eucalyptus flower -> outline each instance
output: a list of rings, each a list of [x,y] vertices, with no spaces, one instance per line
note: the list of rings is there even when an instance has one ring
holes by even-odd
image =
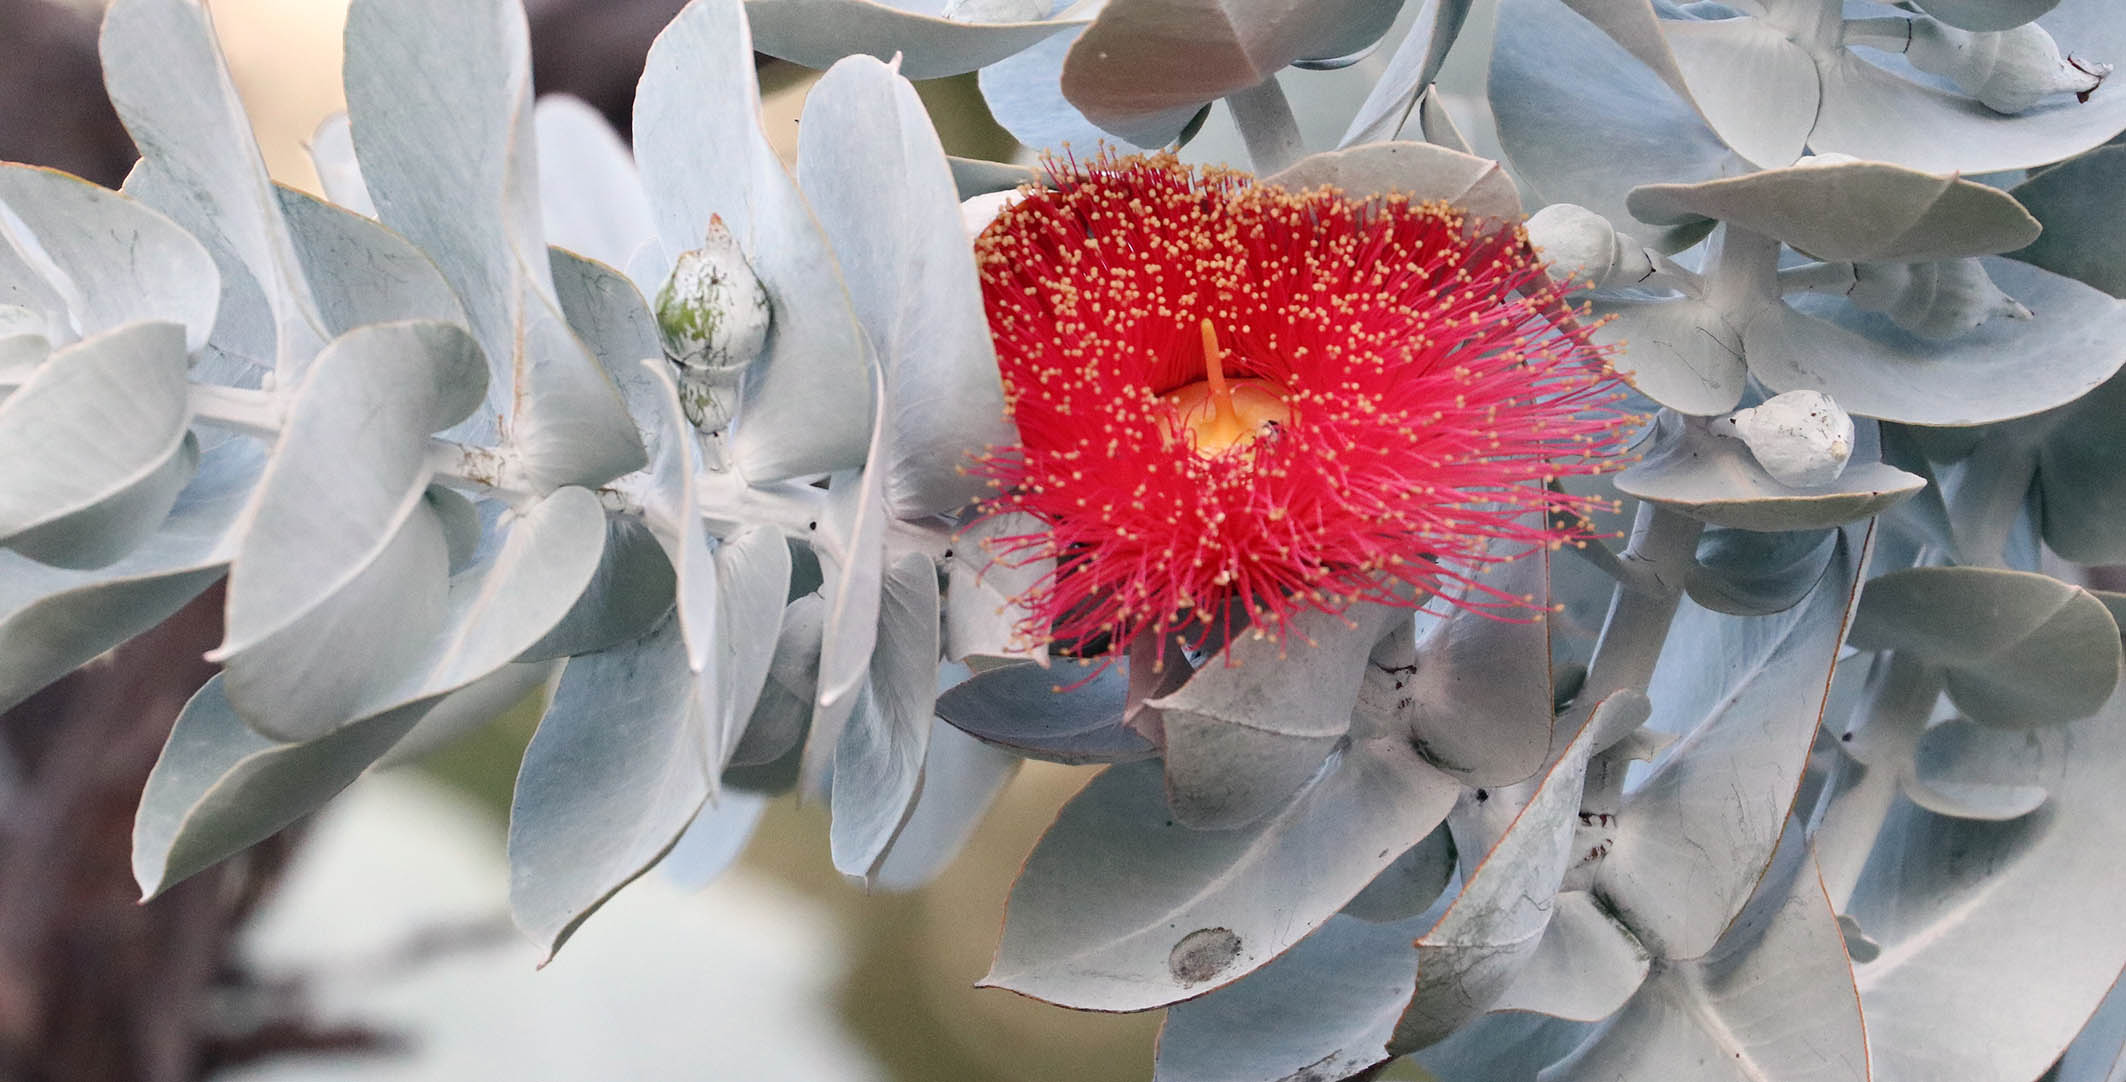
[[[1571,535],[1527,520],[1524,512],[1581,505],[1544,483],[1600,470],[1619,439],[1607,364],[1551,290],[1518,229],[1477,221],[1449,206],[1394,197],[1358,202],[1330,189],[1289,191],[1228,171],[1194,172],[1168,157],[1100,159],[1054,166],[1054,183],[1005,209],[977,241],[985,294],[1008,397],[1022,440],[986,465],[1002,488],[989,510],[1030,515],[1044,530],[997,540],[1005,550],[1059,562],[1032,602],[1035,635],[1074,644],[1184,628],[1230,632],[1236,608],[1273,634],[1304,609],[1338,609],[1360,600],[1417,605],[1402,584],[1429,595],[1494,558],[1496,540],[1537,548]],[[1478,584],[1463,605],[1517,604]]]

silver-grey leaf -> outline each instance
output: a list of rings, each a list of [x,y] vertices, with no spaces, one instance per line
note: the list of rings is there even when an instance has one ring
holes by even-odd
[[[965,241],[955,185],[925,109],[909,83],[869,56],[840,61],[809,92],[801,128],[799,179],[845,272],[857,320],[869,338],[884,375],[884,402],[892,427],[885,464],[884,495],[890,515],[909,519],[954,511],[989,491],[986,479],[969,469],[978,455],[1018,442],[1008,419],[971,247]]]
[[[1311,786],[1269,818],[1237,830],[1197,831],[1175,822],[1167,808],[1162,770],[1155,761],[1109,767],[1069,803],[1029,858],[1012,892],[998,957],[985,983],[1084,1010],[1140,1010],[1175,1003],[1232,982],[1280,954],[1335,913],[1384,867],[1438,824],[1459,792],[1459,785],[1426,765],[1397,740],[1359,742],[1336,757]]]
[[[763,130],[749,34],[740,0],[693,0],[660,35],[650,52],[636,100],[634,123],[638,161],[662,245],[661,271],[682,253],[700,247],[712,215],[723,218],[768,292],[774,314],[766,354],[746,380],[739,419],[732,433],[732,450],[747,479],[762,482],[847,468],[863,463],[873,409],[869,366],[838,266],[816,219],[774,153]]]
[[[14,263],[41,280],[32,294],[0,299],[12,305],[41,300],[52,326],[74,339],[139,322],[168,322],[184,326],[187,351],[201,349],[214,326],[220,294],[219,273],[206,247],[175,223],[134,200],[58,171],[0,162],[0,260]]]
[[[667,622],[644,639],[568,660],[554,699],[525,753],[513,799],[509,832],[510,902],[518,926],[549,955],[606,899],[664,855],[706,802],[713,786],[702,742],[705,706],[675,622]]]
[[[76,569],[97,568],[120,558],[151,534],[169,511],[197,463],[198,447],[188,434],[185,328],[171,323],[137,323],[95,335],[55,351],[25,382],[0,402],[0,516],[0,544],[43,562]]]

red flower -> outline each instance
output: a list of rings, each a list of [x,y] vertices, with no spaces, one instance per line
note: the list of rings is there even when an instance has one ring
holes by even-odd
[[[1000,540],[1003,559],[1058,558],[1057,572],[1027,600],[1036,637],[1087,647],[1175,629],[1230,630],[1235,611],[1273,635],[1301,608],[1339,609],[1361,598],[1417,606],[1445,580],[1466,580],[1483,562],[1501,558],[1494,540],[1553,545],[1572,536],[1528,514],[1578,502],[1544,487],[1560,475],[1596,472],[1620,440],[1608,366],[1547,280],[1517,227],[1486,227],[1449,206],[1394,197],[1357,202],[1329,189],[1289,192],[1229,171],[1196,171],[1167,155],[1051,164],[1052,184],[1005,209],[976,240],[989,323],[1021,444],[983,463],[1000,488],[988,511],[1028,513],[1047,529]],[[1484,609],[1522,603],[1476,584],[1451,603]]]

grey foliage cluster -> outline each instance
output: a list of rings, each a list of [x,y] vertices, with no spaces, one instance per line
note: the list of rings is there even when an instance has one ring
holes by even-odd
[[[375,766],[410,759],[536,695],[546,711],[518,775],[508,843],[516,920],[547,951],[650,867],[701,883],[732,860],[771,796],[794,789],[828,804],[835,867],[882,889],[919,885],[947,862],[1021,759],[1106,764],[1043,836],[1014,887],[990,984],[1083,1010],[1169,1010],[1153,1076],[1165,1082],[1340,1079],[1410,1055],[1445,1079],[2108,1082],[2126,1076],[2126,925],[2114,913],[2126,827],[2120,595],[2094,589],[2090,567],[2126,563],[2125,95],[2095,58],[2126,56],[2126,17],[2105,0],[1424,0],[694,0],[650,51],[628,147],[580,102],[534,99],[518,0],[354,0],[347,28],[346,109],[313,142],[329,202],[269,182],[200,0],[116,0],[102,31],[109,93],[144,157],[117,193],[47,170],[0,164],[0,705],[15,703],[227,578],[223,671],[188,704],[141,798],[133,866],[149,896],[287,826]],[[968,235],[983,197],[1038,178],[1023,165],[947,159],[909,80],[974,72],[995,117],[1031,148],[1171,145],[1284,182],[1439,199],[1526,226],[1555,277],[1583,293],[1650,420],[1635,462],[1592,485],[1636,507],[1628,540],[1505,562],[1494,585],[1548,606],[1541,621],[1361,605],[1146,674],[1120,662],[1069,680],[1015,633],[1042,568],[991,563],[983,541],[1029,528],[969,511],[986,492],[969,459],[1013,441]],[[794,176],[761,129],[754,49],[826,71],[806,101]]]

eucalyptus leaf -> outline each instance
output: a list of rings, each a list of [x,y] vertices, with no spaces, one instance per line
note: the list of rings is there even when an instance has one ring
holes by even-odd
[[[594,909],[664,855],[708,799],[713,783],[703,751],[705,705],[675,622],[667,622],[643,639],[568,660],[553,701],[525,753],[517,780],[509,827],[510,905],[519,927],[550,956]]]
[[[1903,78],[1843,48],[1818,59],[1822,103],[1809,139],[1812,149],[1902,165],[1932,173],[1991,173],[2049,164],[2094,148],[2126,126],[2126,95],[2098,93],[2085,104],[2064,93],[2013,116],[1993,112],[1966,96]],[[2098,36],[2084,31],[2068,39],[2075,48],[2118,55],[2126,40],[2101,13],[2095,23],[2106,31]],[[2101,4],[2077,4],[2099,13]]]
[[[823,541],[815,543],[824,576],[821,593],[827,598],[817,672],[813,728],[805,753],[805,789],[822,788],[843,725],[866,676],[877,637],[881,593],[886,572],[885,533],[888,518],[884,503],[884,464],[889,435],[889,420],[882,414],[874,419],[869,461],[881,466],[837,473],[830,480],[823,520],[819,524]],[[882,378],[874,368],[874,386]]]
[[[372,219],[378,216],[363,179],[353,141],[351,126],[346,112],[340,111],[327,116],[312,133],[307,148],[324,193],[331,202],[355,214]]]
[[[2009,191],[2044,228],[2032,244],[2008,254],[2045,269],[2087,283],[2115,297],[2126,296],[2126,223],[2126,146],[2105,146],[2034,174]]]
[[[1867,530],[1846,533],[1831,566],[1806,602],[1783,613],[1747,618],[1720,616],[1686,605],[1675,618],[1670,631],[1672,646],[1657,663],[1648,692],[1655,706],[1650,727],[1683,735],[1658,758],[1652,772],[1618,809],[1612,845],[1594,872],[1594,891],[1647,947],[1661,957],[1684,960],[1704,955],[1725,934],[1763,877],[1792,809],[1829,691],[1835,659],[1854,610],[1868,554]]]
[[[574,606],[534,644],[519,655],[518,661],[539,661],[605,650],[646,634],[672,611],[677,582],[670,561],[641,519],[629,516],[607,515],[598,565]]]
[[[686,890],[703,890],[736,863],[753,835],[771,799],[764,795],[726,788],[715,803],[703,806],[658,864],[666,880]]]
[[[1690,599],[1705,609],[1730,615],[1753,616],[1786,611],[1807,598],[1830,567],[1837,552],[1838,533],[1832,529],[1761,532],[1714,526],[1703,533],[1685,585]]]
[[[877,645],[847,724],[839,734],[834,750],[831,800],[830,852],[838,871],[867,881],[877,872],[889,846],[914,809],[937,698],[937,668],[940,652],[940,603],[935,565],[928,555],[913,553],[896,558],[884,574],[878,613]]]
[[[246,516],[231,569],[225,640],[214,656],[227,666],[228,700],[267,735],[290,740],[313,739],[352,719],[367,696],[393,683],[443,623],[448,568],[441,528],[424,495],[430,475],[426,437],[477,407],[484,382],[477,347],[463,331],[443,323],[378,324],[348,333],[319,353],[288,407],[286,424]]]
[[[714,555],[720,586],[717,601],[718,640],[712,648],[720,652],[714,669],[719,675],[715,721],[719,764],[729,761],[744,735],[744,729],[769,680],[791,579],[791,553],[779,529],[754,525],[737,531],[719,544]]]
[[[2111,990],[2055,1066],[2050,1082],[2117,1082],[2126,1075],[2126,986],[2115,983]]]
[[[1012,190],[1024,184],[1040,184],[1047,175],[1038,167],[948,155],[947,161],[959,198],[963,201],[978,195]]]
[[[682,406],[674,376],[663,358],[644,358],[639,365],[652,378],[657,394],[653,413],[644,419],[654,434],[644,444],[656,447],[656,455],[649,465],[643,501],[645,521],[663,548],[675,572],[677,620],[686,646],[689,669],[714,686],[722,677],[713,666],[718,642],[724,631],[719,622],[719,572],[702,517],[697,485],[701,457]]]
[[[1314,154],[1267,178],[1268,183],[1295,190],[1332,185],[1355,199],[1398,192],[1417,200],[1437,200],[1454,204],[1476,217],[1501,221],[1518,220],[1522,208],[1513,184],[1496,162],[1425,143],[1387,141]]]
[[[428,252],[458,293],[490,370],[484,409],[451,435],[481,443],[506,433],[531,484],[540,488],[600,483],[642,466],[645,456],[619,395],[582,342],[571,333],[559,313],[542,235],[525,16],[513,0],[486,0],[439,9],[411,0],[360,0],[349,9],[345,70],[350,121],[364,179],[383,220]]]
[[[2027,23],[2045,14],[2060,4],[2061,0],[1915,0],[1917,8],[1949,24],[1967,30],[1985,32],[2005,30]]]
[[[1461,789],[1456,782],[1426,765],[1398,740],[1357,742],[1330,761],[1315,782],[1271,816],[1237,830],[1196,831],[1175,821],[1167,807],[1162,769],[1155,761],[1111,766],[1072,799],[1033,852],[1012,891],[996,962],[983,983],[1080,1009],[1143,1010],[1188,999],[1230,982],[1268,962],[1332,916],[1383,868],[1440,822]]]
[[[1621,1011],[1570,1056],[1540,1074],[1544,1082],[1601,1082],[1629,1078],[1691,1078],[1716,1082],[1790,1079],[1811,1082],[1865,1082],[1871,1078],[1869,1058],[1874,1018],[1864,1027],[1841,932],[1805,843],[1791,842],[1728,933],[1701,959],[1660,965]]]
[[[40,279],[39,288],[6,303],[40,300],[59,305],[44,312],[53,327],[76,339],[140,322],[176,323],[184,328],[187,352],[202,348],[214,326],[220,293],[219,273],[206,247],[175,223],[134,200],[58,171],[0,162],[0,242],[25,269]]]
[[[1351,916],[1373,924],[1390,924],[1417,917],[1443,901],[1456,873],[1457,858],[1451,832],[1442,826],[1411,847],[1380,872],[1366,887],[1339,911],[1340,915]]]
[[[901,73],[912,79],[931,79],[962,74],[1002,61],[1064,30],[1085,25],[1094,5],[1079,3],[1048,18],[1006,22],[942,17],[943,0],[931,5],[928,15],[914,5],[866,0],[745,0],[745,15],[752,25],[756,48],[766,54],[814,68],[826,68],[848,56],[866,54],[885,62],[898,54]]]
[[[1104,142],[1143,148],[1141,144],[1105,131],[1083,115],[1064,95],[1062,81],[1064,66],[1083,29],[1082,24],[1045,38],[1030,47],[982,68],[977,81],[987,108],[998,124],[1025,146],[1044,153],[1062,153],[1073,147],[1090,148]]]
[[[1136,761],[1150,756],[1158,749],[1124,722],[1128,678],[1122,661],[1085,673],[1030,664],[1011,664],[982,672],[940,694],[936,710],[945,721],[976,737],[1032,759],[1071,764]]]
[[[820,225],[777,158],[762,127],[751,40],[740,0],[693,0],[661,34],[649,53],[634,110],[637,158],[661,242],[660,274],[682,253],[700,247],[712,216],[721,216],[768,293],[773,313],[766,353],[745,381],[741,411],[730,439],[738,465],[749,480],[762,482],[852,467],[863,463],[873,409],[869,366],[838,266]]]
[[[772,767],[787,759],[795,759],[812,720],[822,636],[824,601],[817,593],[808,593],[790,602],[783,610],[766,681],[725,773],[728,777],[734,767]]]
[[[1489,74],[1489,98],[1503,150],[1517,174],[1542,202],[1567,202],[1584,206],[1623,226],[1633,220],[1625,205],[1626,191],[1643,184],[1689,182],[1747,171],[1749,165],[1710,130],[1678,89],[1588,20],[1599,13],[1627,14],[1633,3],[1558,3],[1553,0],[1501,0]]]
[[[627,144],[597,110],[579,99],[562,94],[540,97],[533,112],[539,152],[537,166],[544,241],[612,267],[626,267],[637,250],[657,239],[650,208]]]
[[[220,578],[236,544],[232,528],[249,502],[250,492],[264,462],[257,444],[233,439],[203,454],[198,471],[157,531],[122,559],[93,571],[69,571],[40,564],[13,553],[0,553],[0,709],[11,707],[71,670],[158,623]]]
[[[1004,786],[1016,773],[1020,760],[1010,753],[980,741],[934,717],[925,750],[920,787],[909,814],[882,857],[872,882],[880,889],[892,891],[914,890],[934,880],[959,854]]]
[[[444,623],[424,651],[425,664],[398,684],[366,701],[360,713],[376,713],[402,702],[453,691],[502,668],[534,646],[574,609],[602,562],[602,544],[606,536],[605,514],[596,496],[583,488],[563,488],[515,515],[500,546],[482,561],[451,579]]]
[[[2126,562],[2126,466],[2126,435],[2116,423],[2126,405],[2126,378],[2116,376],[2048,418],[2038,449],[2036,466],[2037,516],[2045,543],[2066,559],[2089,564]]]
[[[1744,358],[1741,335],[1713,305],[1694,297],[1652,299],[1639,294],[1596,298],[1593,311],[1606,320],[1595,329],[1594,340],[1615,350],[1612,364],[1636,390],[1664,406],[1686,414],[1711,416],[1734,408],[1747,388],[1748,368]]]
[[[366,324],[418,319],[463,324],[464,309],[434,263],[420,250],[378,222],[289,187],[276,186],[281,209],[323,323],[331,334],[340,335]]]
[[[1388,66],[1350,123],[1338,145],[1344,147],[1395,139],[1407,124],[1422,95],[1431,86],[1468,17],[1474,0],[1426,0],[1408,34],[1398,45]]]
[[[1925,485],[1925,479],[1880,462],[1854,461],[1830,484],[1817,489],[1797,489],[1781,483],[1765,471],[1741,440],[1715,433],[1702,423],[1666,415],[1660,420],[1653,451],[1616,477],[1617,488],[1628,495],[1657,503],[1717,526],[1770,531],[1823,529],[1870,517],[1912,496]]]
[[[957,533],[945,561],[949,587],[945,596],[945,657],[958,662],[971,656],[1030,659],[1043,666],[1048,663],[1044,646],[1021,632],[1034,618],[1025,601],[1055,572],[1055,557],[1033,558],[1023,554],[1000,556],[994,551],[998,539],[1038,533],[1039,522],[1023,512],[981,516]]]
[[[558,302],[569,325],[593,352],[619,390],[636,426],[638,436],[653,462],[663,454],[664,441],[672,426],[665,418],[664,350],[656,319],[640,290],[624,275],[596,260],[554,247],[548,251]],[[676,433],[693,438],[682,416]]]
[[[286,384],[299,380],[303,365],[323,346],[326,334],[297,259],[290,232],[233,81],[220,52],[206,7],[197,0],[121,0],[106,11],[100,42],[105,82],[113,105],[143,156],[141,169],[155,177],[144,188],[156,196],[147,200],[206,242],[220,266],[226,298],[231,279],[249,278],[266,307],[277,377]]]
[[[1937,175],[1879,162],[1805,162],[1799,165],[1689,184],[1651,184],[1632,189],[1626,204],[1636,218],[1655,225],[1674,226],[1697,220],[1722,220],[1770,237],[1820,260],[1923,262],[2003,253],[2029,245],[2039,234],[2039,222],[2006,192],[1952,175]]]
[[[1626,1004],[1649,974],[1651,954],[1594,896],[1583,891],[1568,890],[1557,894],[1556,907],[1533,954],[1491,1009],[1499,1011],[1529,1011],[1570,1020],[1592,1022],[1604,1020]]]
[[[1805,297],[1763,308],[1742,330],[1751,373],[1775,391],[1814,389],[1828,393],[1853,415],[1924,425],[1974,425],[2019,417],[2070,402],[2103,382],[2126,363],[2126,305],[2078,282],[2014,261],[1989,257],[1982,265],[1997,285],[2039,315],[2032,321],[1993,320],[1948,343],[1923,340],[1895,326],[1886,315],[1860,311],[1841,298]],[[2003,360],[2044,356],[2045,364],[2006,364]]]
[[[522,707],[542,710],[561,668],[557,660],[543,663],[510,663],[494,669],[451,692],[426,712],[407,734],[398,740],[372,767],[380,771],[417,763]]]
[[[1461,817],[1449,822],[1465,867],[1463,888],[1417,941],[1404,973],[1414,973],[1414,982],[1386,1047],[1396,1055],[1434,1044],[1490,1008],[1529,963],[1555,910],[1558,887],[1578,856],[1574,849],[1574,829],[1594,738],[1602,726],[1590,721],[1533,786],[1518,810],[1498,812],[1512,817],[1493,843]],[[1628,709],[1636,693],[1623,693],[1604,702],[1598,711]]]
[[[1296,60],[1339,58],[1362,48],[1388,31],[1402,0],[1139,0],[1104,5],[1071,50],[1063,69],[1063,95],[1094,124],[1140,146],[1159,146],[1174,140],[1200,107],[1221,97],[1259,85]]]
[[[1527,611],[1495,613],[1455,607],[1417,642],[1411,664],[1386,667],[1376,653],[1357,703],[1361,714],[1375,713],[1409,737],[1429,763],[1471,786],[1496,786],[1522,782],[1546,765],[1554,734],[1553,689],[1550,670],[1549,551],[1540,548],[1486,569],[1481,585],[1509,596],[1527,599]]]
[[[189,438],[184,327],[168,323],[138,323],[95,335],[56,351],[0,405],[0,544],[46,563],[77,569],[95,568],[119,559],[157,529],[197,464],[197,444]]]
[[[1385,1046],[1409,989],[1411,943],[1438,914],[1430,912],[1391,923],[1372,923],[1339,913],[1276,959],[1228,986],[1169,1008],[1157,1046],[1154,1082],[1292,1082],[1310,1077],[1333,1079],[1352,1077],[1391,1058]]]
[[[956,186],[922,103],[906,80],[871,57],[854,57],[836,64],[808,94],[801,131],[799,179],[846,273],[855,312],[884,372],[883,404],[892,426],[887,461],[870,466],[885,471],[884,496],[889,513],[901,519],[954,511],[988,492],[987,479],[968,469],[979,455],[1017,442],[1008,417],[971,249],[962,232]]]
[[[1765,168],[1785,166],[1797,159],[1810,139],[1819,101],[1816,64],[1806,48],[1787,32],[1762,19],[1729,19],[1721,20],[1663,20],[1661,34],[1688,89],[1692,102],[1717,135],[1746,160]],[[1631,6],[1640,6],[1645,0],[1632,0]]]
[[[317,740],[304,743],[278,743],[252,730],[227,702],[222,676],[216,675],[186,704],[149,778],[134,825],[132,867],[145,899],[277,832],[334,797],[425,718],[456,729],[492,717],[496,699],[477,683],[448,696],[424,699],[363,720]],[[523,676],[504,669],[486,679],[518,688]]]
[[[2081,856],[2126,845],[2126,811],[2119,804],[2113,766],[2126,751],[2126,700],[2115,697],[2088,719],[2020,735],[2039,771],[2026,780],[2050,792],[2050,800],[2030,814],[2001,823],[1941,817],[1906,803],[1893,808],[1878,845],[1901,859],[1870,862],[1847,910],[1881,946],[1881,955],[1854,968],[1866,1014],[1875,1080],[1905,1082],[1944,1077],[1943,1070],[1973,1082],[2005,1082],[2036,1077],[2066,1048],[2126,964],[2126,930],[2116,918],[2113,868]],[[2010,981],[2024,993],[2007,997],[1971,995],[1972,988],[1999,987]]]
[[[2042,747],[2018,733],[1986,728],[1956,718],[1930,727],[1920,738],[1911,768],[1898,778],[1906,798],[1935,814],[1969,819],[2008,820],[2030,813],[2045,802],[2049,793],[2034,781],[2043,775]]]
[[[1946,667],[1949,697],[1975,722],[2015,729],[2086,718],[2111,697],[2122,672],[2118,627],[2101,601],[2085,590],[2039,574],[1983,567],[1920,567],[1890,573],[1870,582],[1852,629],[1852,644],[1862,649],[1907,651],[1930,664]]]
[[[1332,750],[1346,741],[1373,647],[1405,609],[1363,601],[1342,612],[1303,611],[1290,619],[1279,636],[1243,635],[1203,663],[1181,687],[1147,702],[1162,716],[1168,802],[1175,819],[1196,830],[1224,830],[1247,826],[1269,815],[1313,779]]]

